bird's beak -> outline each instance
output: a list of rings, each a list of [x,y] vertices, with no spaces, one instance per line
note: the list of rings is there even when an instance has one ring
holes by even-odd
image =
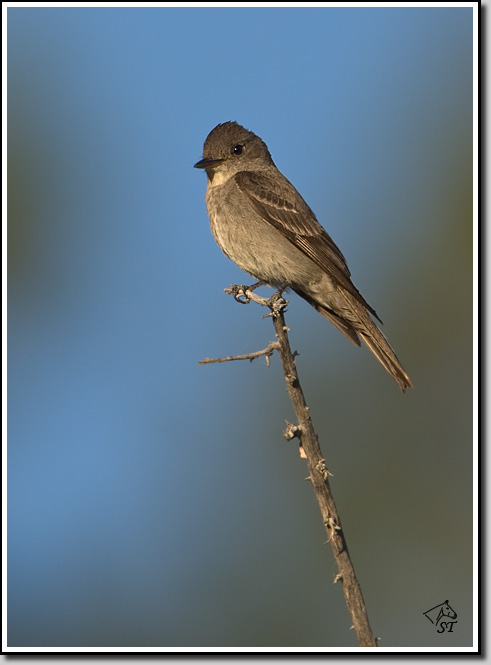
[[[195,168],[208,169],[212,168],[226,160],[222,159],[219,159],[203,158],[203,159],[197,162],[194,166]]]

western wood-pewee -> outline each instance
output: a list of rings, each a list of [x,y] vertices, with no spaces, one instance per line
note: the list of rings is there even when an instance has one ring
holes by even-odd
[[[295,188],[275,166],[267,146],[262,139],[235,122],[226,122],[216,126],[209,134],[204,144],[203,157],[194,167],[207,170],[207,183],[206,204],[212,232],[222,251],[242,269],[258,280],[279,288],[290,287],[330,321],[354,343],[360,347],[360,337],[404,391],[413,385],[384,335],[370,317],[370,313],[380,321],[374,309],[370,306],[352,283],[346,261],[340,250],[317,220],[314,214]]]

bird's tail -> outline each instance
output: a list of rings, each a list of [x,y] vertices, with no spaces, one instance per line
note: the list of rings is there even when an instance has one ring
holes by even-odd
[[[349,319],[339,315],[331,309],[317,302],[312,298],[301,291],[296,292],[310,303],[317,311],[327,318],[356,345],[360,346],[360,337],[387,371],[395,380],[403,392],[408,388],[414,387],[410,379],[385,336],[373,321],[363,305],[359,302],[349,293],[343,289],[338,290],[348,306],[345,311],[349,311]]]

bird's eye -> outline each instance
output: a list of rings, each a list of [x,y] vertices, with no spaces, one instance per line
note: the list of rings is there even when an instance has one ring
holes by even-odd
[[[239,144],[240,145],[236,145],[233,149],[233,153],[236,155],[238,155],[242,154],[243,148],[243,146]]]

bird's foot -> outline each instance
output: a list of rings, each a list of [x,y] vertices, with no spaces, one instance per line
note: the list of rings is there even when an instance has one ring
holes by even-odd
[[[245,285],[240,285],[232,284],[229,289],[225,289],[225,293],[233,295],[234,299],[238,302],[242,304],[247,304],[250,302],[250,298],[245,293],[251,288]]]
[[[266,284],[266,282],[261,280],[257,282],[250,286],[246,285],[238,285],[234,284],[229,287],[231,288],[225,289],[225,293],[233,295],[234,299],[238,302],[242,304],[248,304],[251,299],[247,294],[247,292],[252,292],[256,289]]]
[[[271,310],[271,315],[274,316],[279,314],[287,305],[288,301],[281,296],[287,287],[286,284],[276,291],[268,300],[268,306]]]

